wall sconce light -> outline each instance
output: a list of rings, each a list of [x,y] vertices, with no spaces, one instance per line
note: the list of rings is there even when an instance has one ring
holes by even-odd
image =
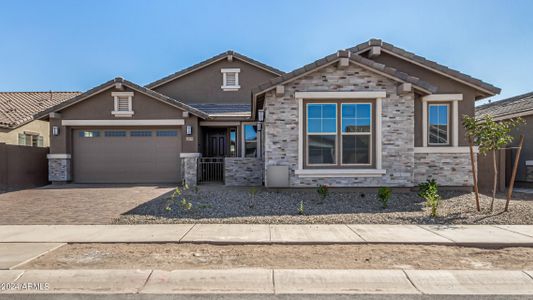
[[[191,125],[187,125],[186,128],[186,135],[192,135],[192,127]]]
[[[53,136],[58,136],[59,134],[59,127],[57,126],[53,126],[52,128],[52,132]]]
[[[262,130],[262,123],[257,123],[257,130],[260,131]]]
[[[263,122],[264,120],[265,113],[264,110],[259,110],[258,113],[258,120],[259,122]]]

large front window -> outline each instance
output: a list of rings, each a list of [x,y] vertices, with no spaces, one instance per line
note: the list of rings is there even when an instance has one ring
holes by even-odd
[[[372,103],[309,103],[306,105],[307,127],[306,135],[307,151],[307,165],[311,166],[330,165],[371,165],[372,137]],[[340,121],[338,117],[340,111]]]
[[[445,145],[449,144],[449,128],[448,124],[449,116],[449,104],[428,104],[428,119],[429,125],[428,140],[430,145]]]

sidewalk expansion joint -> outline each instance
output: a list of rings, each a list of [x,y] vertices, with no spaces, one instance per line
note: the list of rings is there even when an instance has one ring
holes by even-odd
[[[367,243],[368,243],[368,241],[362,237],[362,236],[349,226],[346,224],[343,225],[345,226],[357,236],[363,241]]]
[[[147,277],[143,285],[137,290],[137,294],[139,294],[146,286],[152,275],[154,271],[153,269],[152,269]]]
[[[402,273],[404,274],[406,278],[409,282],[420,294],[424,295],[424,292],[417,287],[411,279],[407,273],[404,269],[401,269]]]
[[[530,235],[532,236],[516,231],[512,230],[508,228],[502,227],[498,225],[492,225],[492,226],[497,228],[500,229],[510,232],[521,235],[526,237],[531,238],[533,237],[533,235]]]
[[[194,227],[196,227],[197,223],[194,223],[183,235],[178,241],[178,243],[182,243],[182,240],[191,232]]]
[[[431,230],[420,225],[420,224],[416,224],[414,225],[424,230],[436,235],[445,239],[449,241],[450,241],[450,245],[453,244],[457,244],[457,242],[452,239],[442,235],[437,232]]]

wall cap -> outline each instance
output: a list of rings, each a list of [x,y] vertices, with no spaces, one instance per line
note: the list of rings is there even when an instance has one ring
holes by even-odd
[[[201,157],[201,153],[180,153],[180,158],[196,157]]]
[[[71,154],[48,154],[47,157],[47,159],[71,159]]]

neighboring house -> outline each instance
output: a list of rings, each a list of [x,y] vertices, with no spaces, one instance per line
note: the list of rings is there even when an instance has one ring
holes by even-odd
[[[0,92],[0,143],[31,146],[38,147],[49,147],[49,122],[40,120],[34,120],[33,115],[47,109],[79,94],[78,92]]]
[[[319,184],[334,186],[389,186],[410,187],[432,177],[445,186],[471,186],[469,154],[459,116],[466,114],[474,116],[474,101],[500,93],[500,89],[379,40],[371,40],[352,48],[336,52],[287,74],[234,52],[229,51],[143,87],[121,78],[111,80],[37,115],[38,119],[49,120],[53,129],[49,159],[50,181],[99,182],[186,182],[192,185],[207,181],[223,181],[227,185],[265,185],[269,187],[314,187]]]
[[[533,135],[530,133],[533,132],[533,92],[524,94],[506,99],[486,104],[476,107],[476,118],[481,118],[486,115],[492,115],[495,121],[506,120],[520,117],[526,122],[511,132],[514,137],[514,140],[511,146],[517,146],[519,142],[519,135],[524,134],[524,142],[517,170],[516,181],[519,184],[529,184],[533,183]],[[500,175],[504,176],[506,172],[505,181],[507,184],[510,179],[510,171],[514,162],[515,151],[506,151],[507,155],[503,156],[506,158],[504,163],[500,165],[503,169]],[[493,162],[489,159],[485,164],[490,164]]]

